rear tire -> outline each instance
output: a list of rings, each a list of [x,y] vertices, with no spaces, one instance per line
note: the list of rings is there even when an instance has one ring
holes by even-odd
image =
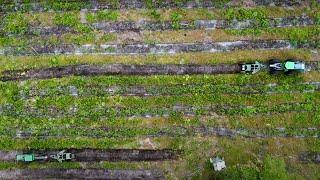
[[[285,75],[289,76],[293,76],[295,73],[295,71],[288,71],[284,73],[286,74]]]
[[[272,68],[270,68],[269,72],[271,75],[275,75],[280,74],[280,71],[276,70]]]

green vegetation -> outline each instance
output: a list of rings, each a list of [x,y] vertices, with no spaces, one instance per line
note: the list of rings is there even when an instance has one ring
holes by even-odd
[[[54,24],[58,26],[65,26],[69,27],[74,28],[77,32],[88,33],[92,31],[90,27],[81,23],[80,24],[80,19],[78,14],[73,12],[68,12],[66,13],[62,13],[56,14],[56,16],[54,18]]]
[[[180,26],[180,24],[183,17],[183,15],[181,13],[177,12],[173,12],[170,16],[171,20],[173,24],[172,23],[173,29],[180,29],[181,24]]]
[[[58,163],[54,162],[25,164],[13,162],[0,162],[0,169],[79,168],[127,169],[159,169],[163,171],[166,179],[180,179],[184,177],[188,179],[316,179],[320,177],[319,165],[312,163],[304,163],[298,159],[300,152],[320,152],[319,134],[320,114],[320,98],[319,85],[305,82],[320,82],[319,72],[310,72],[293,76],[278,75],[274,76],[265,71],[254,75],[238,74],[203,75],[103,76],[71,76],[53,79],[0,82],[0,150],[32,150],[81,148],[115,149],[119,148],[132,149],[166,149],[181,150],[181,156],[174,161],[138,162],[104,162],[84,163],[72,162]],[[303,42],[317,42],[320,38],[319,21],[319,8],[314,0],[311,8],[301,7],[286,8],[282,7],[222,8],[228,0],[215,1],[216,9],[197,8],[193,9],[175,8],[156,8],[162,1],[145,0],[147,9],[118,9],[78,12],[83,8],[92,8],[88,2],[67,2],[51,1],[41,2],[40,6],[48,8],[44,12],[29,13],[30,4],[22,7],[22,12],[14,12],[3,15],[0,43],[1,48],[15,47],[13,50],[18,52],[32,47],[51,46],[66,44],[82,45],[87,44],[121,44],[192,43],[257,40],[289,39],[293,46]],[[171,54],[115,55],[74,55],[0,56],[0,71],[2,75],[8,70],[55,67],[82,64],[100,65],[113,63],[132,64],[231,64],[256,61],[267,62],[270,58],[286,59],[291,58],[309,61],[318,61],[318,54],[314,51],[306,49],[286,49],[258,50],[246,49],[229,52],[199,52]],[[140,22],[145,20],[172,22],[173,30],[165,31],[106,32],[92,29],[90,23],[116,21]],[[250,19],[256,22],[252,28],[241,30],[228,30],[224,29],[206,30],[201,29],[181,30],[183,21],[194,21],[199,19],[227,19],[229,23]],[[314,18],[316,25],[300,27],[270,28],[268,18],[298,16],[304,14]],[[70,28],[70,32],[56,35],[40,35],[38,31],[33,35],[26,34],[29,28],[56,27]],[[221,172],[214,172],[208,158],[218,156],[225,158],[227,169]],[[120,0],[112,0],[107,2],[112,8],[120,8]],[[213,134],[218,128],[227,128],[217,136]],[[81,23],[83,13],[88,23]],[[172,3],[181,4],[187,0],[180,0]],[[225,135],[233,133],[237,134],[233,138]],[[114,48],[110,46],[109,51],[114,52]],[[14,6],[6,6],[8,11]]]
[[[315,23],[316,25],[320,25],[320,13],[318,13],[320,12],[316,13],[315,18]]]
[[[261,179],[269,180],[270,179],[279,179],[284,180],[288,179],[288,173],[286,169],[284,160],[280,158],[270,157],[271,156],[266,156],[264,161],[264,165],[263,170],[261,174]]]
[[[57,14],[54,18],[54,23],[59,26],[60,24],[60,26],[64,26],[75,27],[78,23],[79,25],[79,18],[77,14],[75,13],[60,13],[62,14]]]
[[[4,20],[4,25],[3,30],[8,33],[13,34],[24,34],[28,29],[28,23],[26,19],[22,13],[9,13],[11,14],[7,14]]]
[[[89,22],[91,23],[103,21],[117,21],[117,20],[119,16],[120,12],[115,10],[106,10],[102,11],[98,11],[97,13],[88,13],[86,17],[88,21]]]

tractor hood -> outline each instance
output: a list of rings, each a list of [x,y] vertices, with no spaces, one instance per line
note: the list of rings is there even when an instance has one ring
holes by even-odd
[[[285,68],[288,70],[304,70],[305,68],[305,64],[300,62],[292,62],[290,61],[285,63]]]
[[[295,69],[295,63],[293,62],[286,62],[285,64],[285,68],[289,70],[291,70]]]

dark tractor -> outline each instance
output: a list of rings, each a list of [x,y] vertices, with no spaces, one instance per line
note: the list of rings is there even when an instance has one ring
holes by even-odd
[[[299,72],[305,72],[305,64],[304,62],[292,59],[288,59],[284,62],[279,61],[281,60],[275,59],[271,59],[269,62],[269,68],[270,74],[276,74],[282,72],[283,72],[288,75],[290,75]]]

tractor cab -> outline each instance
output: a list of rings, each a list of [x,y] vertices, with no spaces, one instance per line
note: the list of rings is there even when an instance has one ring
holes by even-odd
[[[34,154],[20,154],[22,155],[17,155],[16,158],[17,161],[27,162],[31,162],[35,160],[35,158]]]
[[[16,161],[23,162],[28,162],[39,161],[43,161],[47,159],[49,157],[45,156],[40,156],[40,155],[38,156],[34,154],[20,154],[16,156]]]

